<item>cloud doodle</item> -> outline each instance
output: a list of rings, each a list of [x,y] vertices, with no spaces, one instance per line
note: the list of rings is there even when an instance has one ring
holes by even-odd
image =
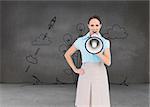
[[[114,25],[113,24],[111,28],[107,29],[106,33],[103,34],[106,38],[111,39],[126,39],[128,36],[128,34],[124,27],[119,26],[121,25],[115,24]]]

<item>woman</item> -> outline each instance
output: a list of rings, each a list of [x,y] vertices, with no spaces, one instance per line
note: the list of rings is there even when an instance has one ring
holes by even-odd
[[[109,85],[108,82],[107,71],[105,65],[110,66],[111,64],[111,58],[110,45],[110,41],[106,39],[100,34],[100,30],[102,26],[102,24],[100,18],[97,16],[93,16],[89,18],[88,23],[89,32],[84,36],[83,37],[79,37],[73,44],[66,52],[65,55],[64,55],[69,65],[75,73],[79,74],[78,82],[77,84],[76,97],[75,106],[78,107],[110,107]],[[96,54],[92,54],[88,52],[85,48],[85,43],[88,38],[94,34],[95,32],[102,41],[103,41],[104,45],[103,50],[100,52]],[[76,50],[80,50],[82,58],[82,64],[81,68],[77,68],[74,63],[71,57]]]

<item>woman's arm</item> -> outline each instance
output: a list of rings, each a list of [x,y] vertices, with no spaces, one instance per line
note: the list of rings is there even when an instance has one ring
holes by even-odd
[[[84,70],[82,68],[78,69],[76,67],[73,61],[71,56],[72,56],[75,51],[77,50],[75,46],[73,44],[66,52],[64,55],[66,59],[67,62],[74,72],[82,75],[83,73],[84,75]]]
[[[66,60],[69,65],[73,70],[74,71],[77,69],[74,63],[73,62],[72,57],[71,57],[76,50],[77,50],[73,44],[66,52],[64,55],[66,59]]]
[[[110,66],[111,64],[111,55],[110,48],[106,48],[104,51],[104,54],[101,52],[97,54],[103,61],[107,66]]]

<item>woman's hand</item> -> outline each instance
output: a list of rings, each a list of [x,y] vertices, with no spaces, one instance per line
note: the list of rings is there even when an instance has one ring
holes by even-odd
[[[76,73],[80,75],[83,75],[85,73],[83,68],[77,69],[77,68],[73,71]]]
[[[103,52],[101,52],[95,55],[98,55],[107,66],[110,66],[111,64],[111,53],[109,48],[106,48],[104,51],[104,55]]]

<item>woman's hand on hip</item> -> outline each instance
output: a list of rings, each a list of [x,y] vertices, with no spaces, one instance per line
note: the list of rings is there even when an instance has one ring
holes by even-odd
[[[80,75],[83,75],[85,73],[83,68],[78,69],[74,70],[74,72]]]

